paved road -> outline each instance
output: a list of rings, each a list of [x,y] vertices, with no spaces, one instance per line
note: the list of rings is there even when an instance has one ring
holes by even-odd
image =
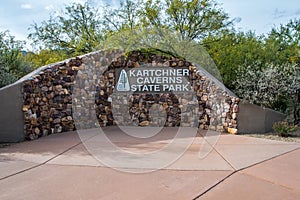
[[[300,144],[254,138],[244,136],[209,134],[205,132],[199,132],[191,141],[191,137],[178,137],[176,128],[165,128],[159,134],[152,137],[147,137],[151,131],[140,132],[141,138],[133,138],[125,134],[116,127],[104,128],[105,136],[119,149],[112,149],[103,139],[103,135],[96,129],[58,134],[51,135],[35,141],[19,143],[0,149],[0,199],[46,199],[151,199],[268,199],[300,199]],[[185,132],[188,136],[193,130],[185,128]],[[158,152],[158,157],[150,157],[154,152]],[[120,148],[123,152],[130,152],[126,154],[119,153]],[[185,150],[181,157],[180,153],[181,149]],[[133,133],[137,130],[127,130]]]

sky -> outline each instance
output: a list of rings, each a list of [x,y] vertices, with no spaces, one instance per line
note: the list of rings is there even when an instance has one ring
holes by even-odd
[[[269,32],[273,27],[277,27],[281,24],[285,24],[291,19],[300,19],[300,0],[217,0],[228,14],[232,18],[239,18],[240,22],[236,24],[236,28],[240,29],[242,31],[254,30],[258,34],[265,34]]]
[[[232,19],[236,18],[234,27],[241,31],[247,31],[251,30],[256,32],[259,35],[268,33],[272,27],[277,27],[281,24],[286,24],[291,19],[300,18],[300,0],[216,0],[229,16]],[[86,0],[2,0],[0,7],[0,31],[10,30],[8,31],[19,40],[26,40],[27,36],[30,32],[29,28],[31,24],[35,23],[39,24],[44,20],[49,19],[51,13],[60,12],[64,6],[73,2],[82,3]],[[106,1],[114,6],[118,5],[118,0],[94,0],[94,2],[102,3]]]

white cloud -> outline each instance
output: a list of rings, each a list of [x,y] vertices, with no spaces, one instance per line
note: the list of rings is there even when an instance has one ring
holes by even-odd
[[[281,10],[277,8],[276,8],[272,15],[273,15],[273,18],[276,19],[285,17],[289,14],[286,13],[289,13],[285,10]]]
[[[30,4],[22,4],[21,7],[23,9],[32,9],[34,7]]]
[[[286,18],[292,18],[298,16],[296,15],[300,15],[300,9],[295,10],[291,9],[287,10],[281,10],[277,8],[276,8],[272,15],[273,15],[274,20],[275,19]]]
[[[49,11],[54,9],[54,7],[51,3],[51,5],[48,5],[44,8]]]

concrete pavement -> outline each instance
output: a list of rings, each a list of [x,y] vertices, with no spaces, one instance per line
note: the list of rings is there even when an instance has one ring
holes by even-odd
[[[109,149],[107,144],[96,138],[99,134],[97,129],[86,130],[80,133],[72,132],[51,135],[34,141],[16,144],[0,149],[0,199],[151,199],[285,199],[300,199],[300,144],[277,141],[234,135],[210,135],[201,131],[192,141],[184,137],[175,138],[177,129],[167,128],[151,138],[135,139],[124,134],[116,127],[107,127],[105,132],[112,143],[123,151],[130,152],[126,157],[115,154],[115,150]],[[161,159],[168,159],[178,153],[178,149],[188,146],[182,156],[160,169],[154,170],[151,164],[157,160],[148,156],[149,153],[159,151],[171,143],[176,144],[163,153]],[[113,162],[113,169],[103,163],[105,157],[121,162]],[[204,158],[199,158],[199,152],[208,151]],[[101,150],[100,154],[92,149],[96,146]],[[133,156],[135,154],[143,154],[142,158]],[[90,137],[83,138],[81,133],[85,133]]]

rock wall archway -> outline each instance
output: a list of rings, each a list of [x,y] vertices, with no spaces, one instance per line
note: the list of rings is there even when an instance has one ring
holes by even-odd
[[[152,125],[179,126],[198,126],[202,129],[208,129],[227,132],[227,130],[237,132],[238,105],[239,99],[221,84],[208,76],[205,70],[201,70],[192,63],[181,59],[163,55],[142,53],[138,51],[125,55],[124,53],[116,50],[113,54],[119,56],[115,58],[111,58],[103,51],[99,51],[57,63],[42,67],[19,80],[15,85],[20,85],[21,91],[23,119],[20,125],[23,123],[24,131],[24,137],[30,140],[54,133],[64,132],[82,128],[116,125],[118,122],[130,120],[135,121],[137,125],[142,126]],[[130,119],[119,119],[124,115],[117,115],[117,113],[113,113],[111,98],[116,85],[116,70],[122,69],[138,68],[146,64],[153,67],[162,66],[173,68],[185,68],[189,69],[189,75],[188,80],[195,94],[197,107],[192,110],[188,110],[189,99],[176,96],[171,93],[151,94],[144,93],[128,94],[124,93],[119,95],[115,100],[120,105],[129,104],[119,111],[125,112],[129,110]],[[83,102],[85,104],[74,109],[73,102],[75,101],[74,96],[80,96],[87,93],[87,90],[93,90],[93,98]],[[163,109],[167,116],[165,119],[161,116],[151,116],[151,109]],[[79,114],[83,118],[75,128],[74,117],[78,117]],[[98,119],[96,123],[88,116],[95,115]],[[79,88],[73,87],[76,81],[83,86]],[[191,115],[183,115],[183,113],[190,113]],[[195,119],[195,112],[199,117]],[[114,107],[119,105],[115,102]]]
[[[228,128],[237,129],[237,118],[239,98],[235,96],[230,95],[223,85],[220,86],[212,80],[207,77],[194,65],[190,62],[181,59],[153,54],[149,55],[141,52],[132,52],[127,57],[122,56],[110,65],[104,72],[97,87],[96,100],[97,107],[96,111],[99,121],[100,126],[106,126],[122,122],[126,122],[131,120],[135,121],[137,125],[146,126],[150,124],[155,126],[163,124],[166,126],[198,126],[202,129],[208,129],[226,132]],[[145,93],[125,94],[119,93],[114,106],[117,106],[120,112],[113,115],[111,105],[108,100],[113,91],[116,84],[116,71],[119,69],[129,69],[141,67],[146,64],[154,68],[160,66],[175,68],[186,68],[190,71],[188,79],[191,87],[194,91],[198,107],[194,110],[188,110],[188,103],[193,99],[186,98],[182,98],[182,95],[178,95],[170,93],[152,94]],[[163,109],[166,113],[166,119],[159,119],[159,116],[149,116],[149,110],[154,105],[156,109]],[[130,118],[124,118],[124,112],[130,112]],[[196,119],[191,117],[197,115],[200,117]],[[187,114],[183,117],[181,111]],[[102,82],[109,82],[108,86]],[[129,107],[124,106],[126,103]]]

